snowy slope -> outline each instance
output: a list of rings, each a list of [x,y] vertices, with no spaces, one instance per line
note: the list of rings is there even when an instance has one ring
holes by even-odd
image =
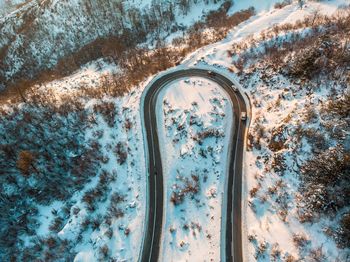
[[[294,259],[302,259],[305,254],[297,244],[304,240],[311,245],[304,248],[317,256],[323,256],[332,260],[339,257],[340,261],[345,258],[349,251],[339,249],[334,241],[324,232],[327,228],[332,227],[332,222],[329,218],[321,219],[316,224],[301,223],[297,212],[299,196],[298,191],[299,183],[298,176],[300,172],[297,167],[306,160],[310,153],[308,145],[305,145],[305,151],[301,153],[297,164],[290,155],[293,152],[285,152],[288,172],[282,177],[271,172],[271,162],[265,161],[274,157],[266,148],[260,151],[254,150],[246,153],[245,183],[245,200],[244,206],[246,237],[243,241],[247,247],[246,254],[248,261],[269,261],[270,255],[290,261]],[[185,66],[202,65],[213,65],[220,69],[232,68],[232,58],[228,54],[233,43],[244,41],[248,43],[251,38],[258,37],[261,31],[269,29],[276,24],[293,23],[308,15],[313,15],[316,11],[329,16],[334,13],[338,7],[349,3],[349,1],[337,1],[313,2],[309,1],[301,11],[296,3],[287,6],[282,9],[261,12],[251,19],[234,29],[227,38],[223,41],[201,49],[189,56],[185,62]],[[285,97],[285,90],[296,92],[296,87],[286,79],[275,77],[268,86],[260,77],[258,73],[248,83],[246,78],[237,78],[249,93],[253,107],[252,123],[257,122],[264,128],[265,134],[272,133],[275,127],[281,125],[281,120],[289,118],[292,114],[296,119],[301,118],[304,113],[304,108],[309,105],[305,98],[306,94],[302,91],[294,94],[295,98],[283,100],[279,109],[270,111],[271,106],[278,101],[278,97]],[[330,97],[325,84],[312,97],[312,105],[317,106]],[[249,193],[252,189],[261,192],[253,196]],[[284,206],[288,211],[285,219],[285,210],[280,208]],[[278,190],[277,197],[273,194],[274,190]],[[250,129],[256,129],[255,123]],[[256,132],[251,135],[257,136]]]
[[[232,128],[231,124],[232,112],[227,95],[216,83],[197,77],[181,79],[171,83],[162,90],[157,101],[157,118],[163,165],[164,172],[165,196],[164,220],[161,244],[160,261],[220,261],[221,218],[222,210],[221,206],[225,189],[228,149]],[[206,137],[205,132],[212,132]],[[187,189],[192,192],[184,193]]]
[[[219,256],[221,202],[222,198],[226,160],[227,142],[230,127],[229,116],[233,114],[228,109],[226,95],[213,83],[193,78],[173,83],[160,95],[158,102],[159,131],[164,140],[162,157],[165,163],[166,187],[166,208],[163,232],[162,260],[185,261],[202,261],[203,257],[217,261]],[[311,151],[306,141],[298,162],[292,161],[293,152],[285,150],[287,172],[282,178],[271,169],[271,160],[275,156],[268,148],[268,134],[285,119],[292,115],[291,125],[304,114],[304,107],[314,105],[317,109],[332,94],[324,84],[306,100],[308,94],[293,83],[279,76],[268,84],[261,80],[266,69],[261,69],[248,80],[232,74],[245,88],[251,98],[253,109],[251,134],[257,138],[259,125],[265,127],[265,135],[261,138],[262,150],[254,149],[246,153],[244,195],[245,232],[244,239],[247,261],[269,261],[272,254],[279,254],[279,259],[293,261],[292,257],[303,260],[303,251],[295,243],[305,238],[307,245],[306,251],[322,249],[327,259],[345,261],[333,239],[325,234],[325,229],[333,223],[328,219],[320,219],[316,224],[302,223],[297,219],[298,181],[299,164],[306,160]],[[85,108],[92,116],[92,124],[86,132],[86,141],[92,138],[98,141],[105,157],[100,167],[112,175],[104,192],[106,196],[97,201],[97,210],[89,210],[83,198],[89,190],[96,188],[102,175],[98,172],[82,190],[74,193],[71,205],[62,227],[56,235],[73,243],[74,261],[89,261],[106,260],[108,256],[118,260],[135,261],[140,248],[144,226],[145,208],[146,164],[140,117],[140,106],[141,94],[147,82],[120,98],[105,98],[84,101]],[[261,31],[271,28],[275,24],[293,22],[318,10],[325,14],[332,14],[339,5],[350,3],[345,0],[310,2],[301,11],[296,3],[277,10],[270,10],[276,1],[237,1],[231,12],[253,5],[257,7],[258,13],[248,21],[233,29],[224,41],[205,47],[189,55],[182,66],[207,65],[216,66],[218,70],[229,74],[228,68],[235,70],[232,64],[234,57],[227,55],[234,43],[250,41],[245,38],[259,35]],[[71,76],[42,86],[39,90],[47,100],[59,103],[69,96],[79,99],[81,88],[92,88],[100,86],[102,76],[118,72],[117,67],[93,62]],[[34,231],[43,238],[55,235],[48,230],[56,216],[63,214],[66,203],[56,201],[48,205],[38,205],[40,226]],[[172,191],[179,189],[188,181],[194,182],[189,165],[199,172],[201,186],[185,198],[184,202],[175,206],[171,201]],[[107,120],[99,110],[95,111],[93,106],[111,102],[115,107],[115,125],[110,127]],[[204,140],[202,145],[193,139],[195,134],[207,128],[216,128],[225,136],[211,137]],[[110,220],[106,218],[114,201],[124,214]],[[178,17],[179,22],[191,24],[202,12],[197,8],[193,16]],[[31,251],[36,239],[29,236],[23,236],[24,245]],[[125,146],[128,154],[126,162],[121,163],[116,151],[123,151]],[[278,111],[270,108],[279,101]],[[141,1],[142,7],[148,5],[150,1]],[[253,188],[258,188],[255,195],[251,194]],[[176,129],[180,124],[184,124],[185,128]],[[295,144],[293,139],[289,138],[288,143]],[[278,100],[282,95],[287,99]],[[185,176],[179,176],[177,170]],[[336,90],[340,89],[335,82]],[[179,187],[172,187],[177,183]]]
[[[30,1],[22,0],[0,0],[0,18],[1,20],[1,16],[5,16],[6,15],[17,8],[17,6],[24,3],[28,2]]]
[[[36,100],[40,96],[52,105],[65,107],[65,103],[72,103],[71,99],[81,102],[85,105],[81,110],[88,115],[88,123],[86,128],[82,129],[85,143],[94,145],[97,156],[98,165],[96,169],[82,172],[91,172],[92,176],[86,181],[80,181],[82,189],[73,191],[72,196],[64,201],[57,200],[48,205],[32,203],[26,207],[38,210],[32,216],[35,222],[34,232],[29,235],[23,232],[21,236],[22,242],[17,244],[20,249],[19,259],[25,255],[30,260],[41,258],[46,260],[54,257],[71,261],[98,261],[112,259],[120,261],[137,261],[144,231],[144,218],[146,214],[146,167],[139,110],[141,89],[136,89],[129,94],[119,98],[85,99],[81,97],[81,87],[88,85],[90,89],[98,88],[102,82],[101,77],[114,72],[118,69],[113,65],[95,62],[84,68],[72,76],[37,87]],[[25,104],[20,105],[2,105],[0,110],[2,115],[6,112],[10,115],[21,107],[24,112]],[[42,145],[42,148],[53,146],[62,141],[52,142],[47,145]],[[11,188],[4,184],[7,194],[11,195]],[[79,166],[83,166],[88,159],[83,159]],[[9,250],[2,250],[1,255],[5,256]],[[73,154],[68,156],[73,159],[80,156]],[[1,133],[7,128],[0,124]],[[60,184],[44,186],[47,187],[59,187]],[[52,131],[48,129],[46,136],[50,136]],[[21,188],[27,191],[26,184]],[[51,199],[55,199],[56,195],[52,194]],[[68,115],[66,121],[72,121]],[[66,154],[64,149],[59,154]],[[73,164],[72,169],[78,168]],[[81,136],[75,139],[80,140]],[[22,144],[26,143],[25,139]]]
[[[31,77],[35,76],[44,69],[52,68],[58,61],[98,39],[126,34],[124,41],[120,40],[134,47],[138,44],[144,43],[155,38],[157,32],[162,36],[166,35],[171,31],[177,31],[181,27],[188,26],[201,18],[202,14],[218,8],[222,1],[200,1],[195,4],[190,0],[185,11],[171,1],[161,4],[157,2],[136,0],[124,1],[85,1],[81,0],[65,1],[50,0],[48,1],[33,1],[16,11],[0,18],[0,52],[1,56],[0,65],[0,88],[4,88],[10,78],[15,76],[22,76]],[[75,61],[64,61],[68,67],[80,60],[84,60],[84,56],[74,58]],[[102,49],[98,48],[88,55],[95,60]],[[157,22],[158,30],[148,29]],[[165,18],[170,9],[174,16]],[[143,24],[153,19],[147,27]]]

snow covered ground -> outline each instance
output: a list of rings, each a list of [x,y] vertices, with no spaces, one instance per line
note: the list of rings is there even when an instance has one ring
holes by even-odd
[[[157,118],[164,173],[165,199],[164,219],[160,257],[161,261],[220,261],[221,213],[221,207],[223,195],[225,189],[228,149],[232,128],[232,110],[226,93],[214,82],[198,77],[192,77],[173,81],[160,92],[157,102]]]
[[[268,148],[267,144],[263,144],[261,150],[255,149],[246,153],[246,160],[244,194],[244,221],[247,239],[243,239],[246,249],[246,257],[248,261],[270,261],[271,257],[275,259],[279,258],[290,261],[294,259],[302,259],[306,256],[305,249],[309,250],[315,257],[318,255],[327,259],[345,259],[347,251],[338,249],[334,239],[330,238],[325,232],[327,228],[332,227],[332,222],[328,219],[321,219],[316,223],[302,223],[297,213],[300,197],[298,191],[299,183],[298,176],[300,172],[299,165],[310,156],[309,147],[306,143],[296,162],[292,156],[294,152],[286,150],[283,154],[286,158],[287,170],[283,178],[271,169],[274,155]],[[251,38],[259,36],[260,32],[270,29],[276,24],[293,23],[317,12],[328,15],[333,14],[339,6],[349,4],[349,1],[336,1],[314,2],[308,1],[301,11],[296,2],[281,9],[266,10],[259,13],[230,32],[229,36],[222,41],[200,49],[188,56],[184,64],[188,66],[203,65],[212,65],[225,72],[229,68],[235,71],[233,64],[233,57],[227,54],[231,49],[233,44],[243,41],[248,43]],[[237,78],[249,94],[253,107],[251,134],[257,137],[256,125],[261,125],[267,140],[268,134],[276,133],[276,128],[289,118],[293,121],[300,121],[305,113],[304,108],[310,106],[305,91],[296,92],[297,86],[280,76],[274,76],[270,83],[266,85],[266,80],[261,78],[265,71],[260,74],[253,74],[253,78]],[[312,96],[312,105],[316,107],[330,97],[326,85],[320,87]],[[307,248],[299,247],[300,240],[304,239],[308,243],[312,243]],[[297,142],[290,138],[292,144]],[[276,104],[276,109],[271,109]],[[311,255],[307,258],[312,260]],[[255,194],[255,190],[260,193]]]
[[[0,0],[0,19],[3,16],[7,15],[7,14],[16,9],[17,6],[26,2],[30,2],[29,1],[23,0]]]
[[[73,261],[93,261],[110,257],[118,260],[137,261],[137,253],[135,249],[139,251],[144,231],[144,218],[146,214],[146,190],[146,183],[143,140],[140,124],[139,103],[142,90],[135,90],[134,92],[119,99],[104,99],[101,103],[114,103],[115,125],[111,125],[100,115],[96,115],[96,124],[86,133],[87,139],[97,139],[107,161],[100,169],[112,175],[105,197],[98,203],[95,211],[88,211],[83,199],[85,194],[98,185],[98,177],[94,178],[92,182],[86,185],[84,190],[78,192],[70,199],[75,203],[71,208],[71,213],[65,226],[57,235],[63,239],[67,238],[71,240],[80,242],[74,250],[78,253]],[[102,76],[107,72],[115,71],[112,65],[99,71],[89,68],[78,73],[79,78],[75,75],[51,86],[48,90],[68,93],[74,86],[79,89],[82,83],[86,84],[86,74],[90,82],[98,83],[97,73]],[[42,215],[42,222],[46,227],[40,226],[39,231],[47,232],[47,226],[50,220],[50,216]],[[126,159],[122,161],[116,151],[120,144],[127,155]],[[88,221],[93,224],[96,218],[100,224],[97,228],[82,225]],[[92,109],[96,106],[102,101],[91,101],[85,107]],[[114,217],[109,214],[116,213]],[[44,210],[49,210],[46,206]],[[79,210],[77,214],[74,210]]]
[[[315,13],[316,11],[326,15],[331,15],[341,6],[349,4],[348,0],[321,1],[321,2],[308,1],[304,7],[301,10],[295,0],[292,4],[280,9],[271,9],[276,1],[259,1],[257,8],[257,15],[246,21],[234,28],[224,40],[208,46],[201,48],[188,56],[183,65],[191,66],[202,63],[202,56],[205,64],[218,65],[226,68],[232,68],[232,58],[227,55],[227,51],[231,49],[232,44],[241,42],[241,41],[258,36],[263,31],[271,28],[275,25],[279,25],[287,23],[293,23]],[[255,1],[237,1],[237,4],[233,6],[232,10],[238,11],[247,7],[247,2],[255,2],[250,5],[256,7]]]
[[[225,181],[227,142],[232,116],[226,96],[215,83],[197,78],[188,78],[172,83],[161,93],[158,102],[159,136],[163,138],[162,153],[166,186],[166,194],[161,257],[163,261],[200,261],[204,259],[218,261],[220,254],[221,205]],[[95,261],[109,256],[120,260],[135,261],[142,241],[145,212],[146,165],[140,117],[140,99],[145,83],[140,87],[136,87],[129,94],[117,99],[93,100],[86,104],[86,109],[92,113],[94,120],[86,135],[86,140],[97,140],[105,157],[101,169],[107,171],[108,185],[104,196],[97,200],[95,211],[88,210],[88,193],[99,185],[103,172],[99,172],[81,191],[75,193],[62,229],[57,233],[60,238],[80,243],[75,246],[75,261]],[[323,84],[309,99],[304,91],[298,91],[295,84],[279,76],[268,86],[257,72],[249,81],[236,76],[249,94],[253,106],[252,125],[252,135],[257,138],[259,125],[266,130],[261,138],[261,149],[252,149],[246,153],[244,196],[244,221],[246,233],[244,237],[247,261],[270,261],[267,252],[280,255],[283,259],[303,259],[300,249],[295,243],[305,235],[309,251],[321,247],[328,260],[334,260],[340,252],[335,243],[323,230],[332,223],[327,219],[321,219],[317,224],[301,223],[297,217],[298,166],[311,153],[305,141],[305,153],[300,155],[298,162],[291,161],[293,152],[286,150],[282,152],[286,158],[287,170],[282,178],[271,167],[274,155],[268,147],[268,134],[290,117],[290,126],[304,114],[304,107],[310,104],[319,107],[327,96],[332,95]],[[258,35],[275,24],[292,23],[318,10],[325,14],[332,14],[339,5],[350,3],[345,0],[308,2],[301,11],[296,2],[281,9],[270,10],[276,1],[237,1],[231,12],[254,5],[258,11],[257,15],[232,30],[226,39],[190,54],[182,66],[207,65],[215,66],[227,74],[229,68],[235,70],[232,65],[233,58],[227,54],[233,44]],[[47,93],[58,99],[69,94],[79,95],[81,86],[98,87],[102,75],[119,71],[115,66],[102,65],[102,69],[95,63],[64,79],[53,82],[43,87]],[[49,206],[38,206],[41,225],[36,231],[39,236],[48,235],[53,220],[62,215],[65,204],[56,200]],[[115,124],[109,126],[110,116],[104,117],[104,110],[94,109],[97,104],[113,104]],[[296,144],[292,137],[286,142],[291,145]],[[113,211],[116,216],[110,220],[107,216]],[[205,130],[216,131],[207,137]],[[30,244],[30,238],[25,238],[26,243]],[[127,153],[125,162],[121,157]]]
[[[204,259],[218,261],[220,251],[220,220],[225,164],[227,131],[229,127],[227,120],[232,112],[228,111],[225,96],[214,84],[194,78],[173,83],[161,94],[158,102],[159,114],[159,130],[165,142],[162,147],[166,186],[166,209],[164,221],[161,257],[163,261],[181,261],[185,260],[198,261]],[[291,160],[293,152],[286,150],[282,152],[286,159],[286,171],[283,177],[271,168],[274,155],[268,147],[267,139],[274,129],[282,124],[285,119],[291,118],[290,125],[304,114],[304,108],[309,102],[304,91],[296,91],[295,85],[282,77],[277,77],[273,85],[266,85],[258,75],[248,81],[237,77],[249,94],[253,107],[251,134],[256,137],[259,125],[264,127],[265,133],[261,139],[261,150],[256,149],[246,152],[244,196],[244,214],[246,257],[248,261],[268,261],[271,257],[279,257],[284,260],[303,259],[305,249],[298,244],[306,240],[308,252],[316,252],[320,248],[326,258],[335,259],[340,253],[333,239],[326,235],[324,231],[332,222],[324,218],[313,224],[300,222],[297,212],[298,194],[298,165],[305,160],[310,152],[306,143],[297,163]],[[244,41],[248,37],[257,37],[261,31],[270,29],[274,24],[292,23],[317,11],[330,15],[342,4],[349,2],[339,0],[323,2],[308,2],[301,11],[296,2],[281,9],[271,10],[272,2],[261,8],[256,16],[232,30],[227,38],[220,42],[203,48],[189,55],[182,66],[211,65],[226,73],[232,66],[233,58],[226,53],[231,50],[232,44]],[[196,139],[196,134],[206,128],[218,128],[226,137],[206,138],[201,146]],[[312,103],[317,106],[329,94],[325,86],[321,86],[319,90],[312,95]],[[138,92],[130,96],[137,105]],[[293,146],[294,138],[289,138],[289,143]],[[271,109],[273,105],[277,105],[275,109]],[[240,2],[234,8],[239,8]],[[221,112],[227,116],[220,116]]]
[[[96,173],[83,186],[82,190],[76,190],[67,201],[55,201],[48,205],[36,205],[38,212],[35,216],[37,223],[34,236],[23,236],[24,247],[32,251],[37,244],[38,238],[42,240],[40,252],[34,251],[33,257],[44,255],[48,258],[49,251],[45,252],[46,240],[52,243],[68,243],[71,254],[55,253],[62,259],[66,256],[71,255],[70,259],[77,261],[105,261],[111,259],[119,261],[137,261],[144,232],[144,218],[146,214],[146,167],[139,109],[142,89],[135,89],[128,94],[119,98],[87,99],[81,96],[81,86],[88,86],[93,89],[100,85],[104,76],[119,70],[113,65],[94,62],[73,75],[38,87],[38,93],[49,102],[57,106],[61,104],[70,103],[71,99],[82,102],[84,106],[83,110],[88,116],[89,124],[84,130],[86,144],[93,145],[99,156],[97,160],[99,164],[97,170],[88,170]],[[12,108],[4,106],[5,110],[11,112]],[[70,155],[71,159],[79,156]]]

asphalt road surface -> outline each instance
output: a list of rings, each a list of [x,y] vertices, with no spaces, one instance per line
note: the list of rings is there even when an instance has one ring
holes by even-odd
[[[225,233],[225,260],[230,261],[239,262],[243,261],[242,252],[241,196],[242,194],[242,177],[243,153],[245,137],[246,121],[241,121],[241,112],[246,112],[246,106],[242,95],[239,91],[235,91],[234,85],[230,80],[216,72],[209,75],[208,70],[198,69],[184,69],[167,74],[156,80],[147,91],[144,102],[144,123],[147,137],[149,161],[148,194],[148,224],[145,231],[143,246],[140,259],[141,261],[154,262],[158,261],[160,249],[160,243],[162,230],[164,201],[164,186],[161,158],[157,129],[156,112],[156,100],[161,89],[165,87],[169,83],[180,78],[197,76],[212,80],[218,84],[228,93],[232,103],[233,117],[233,132],[232,144],[230,148],[228,175],[226,189],[227,193],[226,227],[222,229],[221,234]]]

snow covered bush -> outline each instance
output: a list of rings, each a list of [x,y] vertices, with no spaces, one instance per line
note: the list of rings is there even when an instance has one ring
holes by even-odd
[[[350,213],[346,213],[342,215],[342,220],[341,218],[340,226],[338,230],[339,240],[339,244],[343,247],[349,247],[350,245]]]
[[[102,104],[95,104],[94,107],[94,111],[101,114],[110,127],[113,127],[115,123],[115,119],[116,113],[115,104],[111,102],[106,102]]]
[[[321,15],[318,11],[302,20],[298,20],[295,24],[288,24],[276,25],[270,30],[260,32],[260,37],[251,39],[250,41],[234,44],[230,54],[235,54],[234,64],[241,69],[245,64],[249,63],[249,59],[268,60],[271,67],[289,77],[293,80],[300,79],[311,79],[317,77],[322,74],[326,77],[339,78],[349,66],[350,49],[350,45],[348,41],[344,40],[344,35],[348,34],[350,19],[350,7],[344,7],[344,9],[332,16]]]
[[[178,176],[176,180],[177,181],[179,181],[173,186],[174,190],[172,193],[170,200],[174,205],[178,205],[182,203],[185,199],[187,195],[188,196],[193,199],[200,189],[200,180],[198,175],[191,175],[191,179],[190,179],[186,177]]]
[[[290,0],[284,0],[284,1],[276,3],[274,6],[274,8],[280,9],[286,6],[291,4],[293,2]]]
[[[289,67],[287,70],[289,75],[293,77],[300,78],[307,78],[311,79],[316,75],[330,70],[333,71],[340,67],[346,67],[350,65],[350,48],[345,41],[345,45],[339,44],[341,34],[335,40],[327,35],[321,35],[320,37],[315,39],[313,44],[304,49],[297,51],[293,56],[290,62]]]
[[[349,136],[349,94],[348,87],[350,83],[349,66],[349,43],[346,39],[349,35],[350,7],[344,7],[332,16],[315,13],[293,24],[280,24],[240,41],[233,41],[232,49],[228,51],[231,61],[237,68],[239,81],[249,94],[253,110],[252,121],[248,135],[248,161],[247,216],[249,251],[251,260],[265,261],[267,253],[274,260],[274,243],[279,244],[280,256],[275,260],[290,261],[306,260],[311,261],[325,261],[331,259],[347,260],[349,246],[341,220],[349,211],[349,155],[350,151]],[[293,7],[284,7],[280,14]],[[268,245],[261,245],[265,240]],[[301,229],[296,233],[295,228]]]
[[[3,255],[8,257],[12,254],[17,254],[16,249],[22,245],[20,240],[23,235],[34,235],[34,229],[38,226],[35,217],[37,210],[35,203],[45,205],[50,203],[54,200],[66,200],[70,198],[75,190],[81,189],[91,176],[95,175],[94,171],[98,166],[98,159],[100,152],[84,139],[84,130],[87,125],[87,112],[77,103],[68,107],[27,104],[20,109],[15,106],[2,110],[0,117],[0,132],[1,136],[0,153],[1,159],[7,159],[0,162],[1,198],[1,210],[3,217],[1,224],[0,238],[7,241],[1,241],[0,244]],[[62,223],[61,218],[57,218],[51,226],[51,230],[57,231]]]
[[[318,154],[313,158],[305,163],[302,168],[302,174],[301,178],[304,182],[302,185],[301,190],[305,197],[306,204],[305,208],[318,213],[333,213],[349,205],[348,200],[350,189],[350,150],[346,151],[339,146],[338,147],[329,149],[322,153]],[[344,192],[341,194],[338,192]]]

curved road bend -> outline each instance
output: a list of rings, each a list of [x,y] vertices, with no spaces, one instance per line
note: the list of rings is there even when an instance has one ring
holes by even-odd
[[[162,164],[157,130],[156,111],[156,99],[161,89],[171,82],[179,78],[197,76],[212,80],[221,86],[230,96],[234,118],[234,129],[232,143],[230,150],[230,154],[229,172],[227,180],[227,201],[225,237],[226,241],[225,252],[226,250],[226,261],[230,261],[239,262],[243,261],[242,248],[241,200],[242,190],[242,176],[243,154],[245,136],[246,122],[240,119],[241,112],[246,112],[246,106],[242,94],[234,91],[233,84],[230,80],[216,72],[212,75],[208,75],[208,70],[198,69],[184,69],[167,74],[156,80],[148,90],[145,96],[144,105],[144,123],[147,137],[149,161],[149,171],[148,184],[149,204],[148,223],[144,237],[140,260],[144,262],[156,262],[159,257],[163,218],[163,197],[164,197]]]

